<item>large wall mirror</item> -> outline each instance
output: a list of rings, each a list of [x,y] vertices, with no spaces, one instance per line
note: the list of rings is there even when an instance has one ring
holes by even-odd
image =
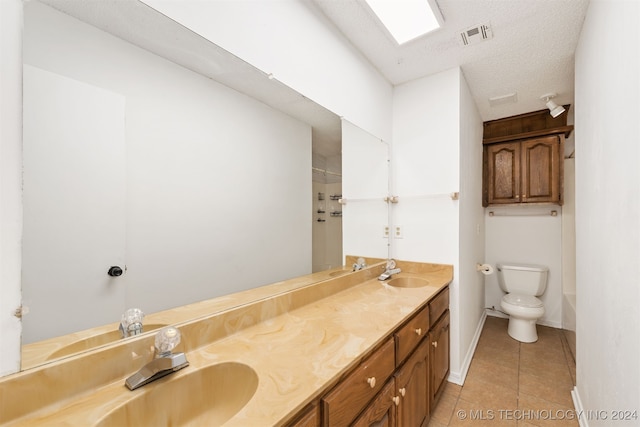
[[[356,128],[347,136],[341,118],[136,0],[104,3],[75,0],[48,0],[24,2],[24,200],[23,301],[29,312],[23,317],[23,349],[62,335],[118,322],[125,309],[135,307],[151,313],[304,275],[323,281],[312,272],[335,266],[336,261],[312,262],[313,223],[317,220],[318,196],[312,177],[315,160],[325,158],[325,174],[336,156],[313,147],[340,144],[344,138],[358,140]],[[387,180],[382,178],[389,151],[378,139],[371,152],[341,163],[340,180],[372,170],[363,166],[379,153],[375,182],[381,182],[380,195],[387,193]],[[350,230],[352,242],[356,233],[376,233],[373,244],[363,245],[354,256],[387,257],[387,241],[380,235],[388,210],[385,204],[375,204],[375,225]],[[342,191],[342,187],[323,187],[327,198]],[[115,266],[122,268],[122,274],[107,274]],[[359,211],[359,218],[371,217]]]

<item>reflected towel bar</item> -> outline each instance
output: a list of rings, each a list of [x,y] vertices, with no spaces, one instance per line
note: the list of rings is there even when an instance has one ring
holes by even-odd
[[[554,217],[558,215],[558,211],[556,210],[552,210],[548,212],[529,213],[525,212],[526,213],[511,213],[499,212],[489,211],[488,215],[492,217],[495,216],[554,216]]]

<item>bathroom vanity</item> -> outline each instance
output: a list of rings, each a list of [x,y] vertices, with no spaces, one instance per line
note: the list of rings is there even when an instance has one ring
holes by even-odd
[[[263,295],[254,301],[177,324],[183,338],[177,350],[185,353],[190,366],[133,391],[125,387],[124,380],[152,359],[154,334],[146,334],[53,362],[0,379],[0,425],[21,425],[117,426],[126,425],[213,425],[248,426],[283,425],[309,426],[354,424],[363,426],[384,418],[392,425],[427,425],[430,409],[442,390],[449,368],[449,315],[448,286],[454,276],[452,266],[397,261],[402,272],[383,282],[376,279],[384,269],[381,264],[268,296]]]

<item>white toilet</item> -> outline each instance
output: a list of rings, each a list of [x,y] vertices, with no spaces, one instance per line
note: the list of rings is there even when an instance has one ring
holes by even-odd
[[[547,286],[548,267],[538,265],[496,264],[499,287],[508,294],[501,299],[501,307],[504,312],[509,315],[508,334],[513,338],[521,342],[529,343],[538,341],[536,326],[537,320],[543,316],[545,312],[542,301],[536,297],[543,294]]]

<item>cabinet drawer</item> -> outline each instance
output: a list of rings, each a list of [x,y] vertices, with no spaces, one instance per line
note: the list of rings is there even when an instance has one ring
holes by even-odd
[[[396,366],[399,366],[427,334],[430,326],[429,307],[427,305],[399,330],[395,334]]]
[[[394,341],[391,337],[377,350],[366,359],[338,385],[322,399],[323,411],[323,426],[342,426],[350,424],[366,405],[382,388],[395,369],[394,346]]]
[[[449,288],[447,287],[436,296],[429,304],[429,310],[430,326],[433,326],[434,324],[449,307]]]

